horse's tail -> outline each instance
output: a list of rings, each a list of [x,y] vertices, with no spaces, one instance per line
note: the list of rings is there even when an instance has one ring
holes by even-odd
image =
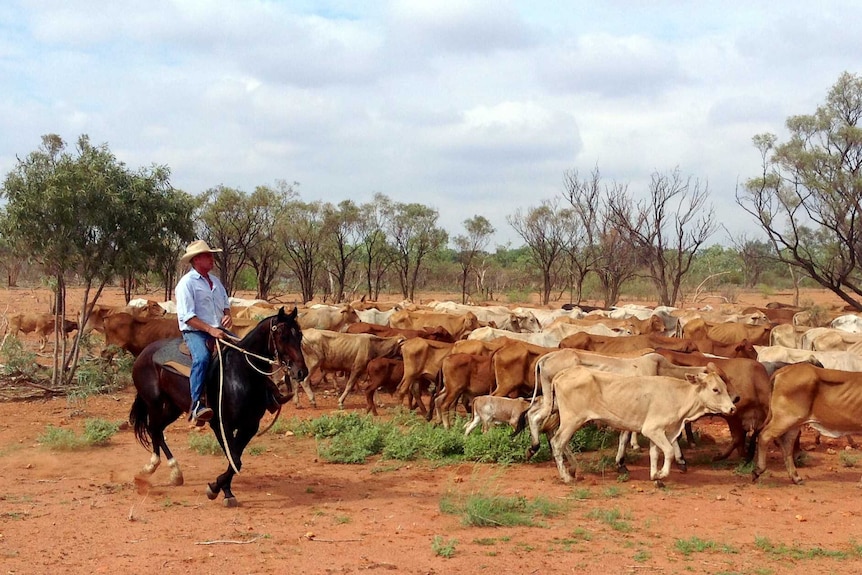
[[[135,436],[140,444],[146,448],[151,447],[151,439],[148,427],[149,419],[148,407],[146,403],[143,399],[140,394],[137,394],[131,408],[129,415],[129,421],[134,429]]]

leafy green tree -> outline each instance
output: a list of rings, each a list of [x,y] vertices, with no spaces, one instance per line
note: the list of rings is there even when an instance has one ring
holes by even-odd
[[[66,275],[74,269],[84,283],[81,324],[86,323],[91,308],[88,304],[91,290],[95,289],[93,303],[97,300],[106,283],[125,268],[138,265],[144,266],[153,249],[153,238],[166,233],[180,233],[181,200],[170,186],[168,168],[160,167],[131,171],[111,153],[106,144],[94,147],[86,135],[79,136],[74,153],[67,152],[65,143],[58,135],[42,136],[42,146],[19,161],[3,182],[2,195],[6,200],[10,235],[29,251],[56,283],[55,308],[58,317],[66,317]],[[56,323],[52,384],[66,384],[74,379],[78,363],[81,333],[77,332],[69,351]],[[177,211],[166,216],[163,211]]]
[[[462,298],[462,304],[466,304],[468,299],[468,286],[469,271],[474,268],[474,263],[486,249],[490,240],[490,236],[494,233],[495,229],[484,216],[477,215],[463,222],[467,235],[458,235],[453,239],[456,249],[456,259],[461,271],[460,279]]]
[[[395,253],[394,266],[397,271],[402,294],[407,299],[413,301],[420,271],[426,258],[433,252],[444,246],[448,239],[446,231],[436,226],[439,215],[437,210],[417,203],[394,203],[389,208],[390,212],[386,221],[388,236],[392,242]]]
[[[789,140],[781,144],[773,133],[756,135],[752,141],[760,153],[762,169],[760,175],[747,181],[743,189],[737,191],[736,202],[755,218],[766,234],[774,252],[781,261],[800,270],[858,310],[862,310],[862,277],[859,266],[862,255],[862,114],[862,77],[845,72],[838,79],[814,114],[792,116],[787,119],[786,126],[790,134]]]

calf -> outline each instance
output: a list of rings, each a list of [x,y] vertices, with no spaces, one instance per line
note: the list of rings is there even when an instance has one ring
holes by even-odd
[[[368,364],[366,370],[368,381],[364,389],[366,397],[367,408],[367,412],[376,416],[378,414],[374,400],[375,391],[381,390],[393,394],[397,387],[403,377],[404,371],[404,365],[403,360],[390,358],[374,358]]]
[[[530,406],[530,402],[522,398],[515,399],[482,395],[474,398],[472,404],[473,420],[465,425],[465,436],[470,434],[481,422],[483,434],[487,431],[493,422],[508,423],[513,429],[517,429],[517,424],[522,415]]]

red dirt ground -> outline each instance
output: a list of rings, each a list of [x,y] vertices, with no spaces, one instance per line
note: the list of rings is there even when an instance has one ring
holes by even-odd
[[[717,469],[705,462],[719,447],[712,443],[687,451],[690,472],[673,471],[664,490],[649,483],[646,451],[630,466],[631,480],[620,483],[616,474],[584,474],[573,486],[562,485],[551,462],[508,466],[470,464],[436,467],[429,462],[405,463],[375,459],[364,465],[335,465],[318,460],[314,440],[270,433],[253,440],[233,487],[241,506],[231,510],[205,498],[205,485],[226,468],[224,456],[199,455],[189,447],[189,436],[201,432],[182,422],[169,427],[167,437],[185,474],[185,486],[169,486],[167,464],[136,488],[134,478],[149,457],[128,429],[116,434],[107,447],[58,453],[38,444],[48,424],[80,432],[87,417],[125,421],[134,396],[132,389],[75,403],[64,398],[0,402],[0,472],[4,485],[0,501],[0,572],[9,574],[74,573],[323,573],[387,572],[425,574],[525,573],[567,573],[858,574],[862,569],[862,501],[859,496],[862,454],[839,440],[827,440],[817,448],[809,431],[802,435],[809,462],[801,471],[806,485],[791,485],[775,448],[770,451],[767,474],[757,484],[733,471],[735,464]],[[440,513],[440,499],[450,492],[545,498],[567,506],[565,513],[533,527],[464,527],[458,516]],[[10,310],[44,308],[46,296],[29,290],[0,290],[0,304]],[[333,411],[337,401],[329,392],[316,409],[287,407],[281,417],[316,417]],[[728,438],[724,422],[698,422],[695,427],[722,445]],[[451,559],[435,553],[433,541],[438,537],[455,549]],[[365,399],[356,393],[348,399],[348,410],[362,410]],[[746,303],[765,304],[764,296],[752,295]],[[35,349],[35,339],[25,337],[29,349]],[[618,512],[618,522],[601,519]]]

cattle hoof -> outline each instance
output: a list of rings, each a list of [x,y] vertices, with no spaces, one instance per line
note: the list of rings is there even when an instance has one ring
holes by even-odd
[[[617,472],[620,474],[628,474],[629,472],[626,465],[623,463],[624,464],[619,464],[617,468]]]
[[[795,485],[802,485],[804,484],[804,480],[801,477],[797,476],[795,477],[793,477],[792,480]]]
[[[655,487],[661,489],[665,488],[665,483],[660,479],[658,479],[654,481]]]
[[[218,491],[214,491],[213,488],[213,484],[208,484],[207,487],[206,491],[206,495],[209,500],[215,500],[218,495]]]
[[[224,506],[227,508],[233,508],[238,507],[239,504],[236,498],[232,496],[233,497],[225,497],[224,502]]]
[[[755,470],[752,473],[752,482],[757,482],[759,478],[762,474],[762,472]]]
[[[686,462],[682,462],[678,464],[679,466],[679,468],[682,473],[686,473],[687,471],[687,466]]]

